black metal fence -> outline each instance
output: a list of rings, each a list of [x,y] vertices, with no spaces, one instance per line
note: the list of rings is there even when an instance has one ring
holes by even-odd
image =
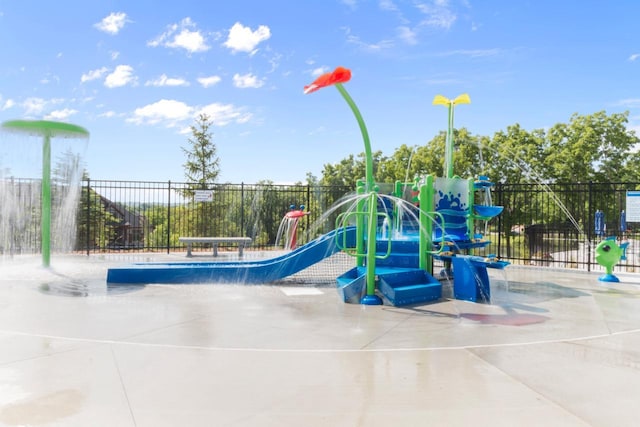
[[[626,220],[627,192],[639,189],[640,183],[566,183],[562,184],[497,184],[494,203],[505,207],[502,215],[495,220],[492,239],[496,242],[488,248],[502,258],[515,263],[562,267],[566,268],[601,269],[595,262],[594,248],[603,238],[615,236],[618,241],[629,241],[627,259],[618,264],[628,271],[635,271],[639,266],[638,242],[640,242],[640,229],[637,224]]]
[[[339,199],[353,190],[345,187],[329,187],[302,185],[247,184],[211,184],[203,188],[195,188],[193,184],[168,182],[141,182],[88,180],[83,182],[77,249],[88,252],[122,250],[170,251],[185,247],[178,239],[182,236],[252,237],[252,249],[262,249],[272,247],[277,243],[278,231],[284,214],[292,208],[300,209],[302,205],[309,214],[304,217],[299,225],[301,237],[310,240],[311,225],[326,212]],[[330,222],[336,218],[331,215],[314,233],[324,233],[333,228]]]
[[[252,249],[274,248],[281,221],[292,205],[298,209],[302,204],[309,213],[300,223],[300,240],[307,241],[334,228],[337,213],[330,211],[341,198],[354,192],[352,187],[258,184],[211,184],[201,189],[187,183],[83,180],[77,218],[76,251],[87,253],[122,251],[144,251],[167,252],[185,249],[178,237],[186,236],[252,237]],[[630,241],[627,257],[620,265],[629,272],[640,268],[638,248],[640,229],[635,222],[626,222],[623,217],[627,204],[627,192],[639,189],[640,183],[570,183],[566,184],[497,184],[493,190],[493,203],[504,207],[502,214],[487,223],[477,222],[477,231],[493,242],[478,255],[493,254],[517,264],[530,264],[568,268],[599,269],[594,260],[594,246],[607,235]],[[39,202],[32,188],[22,198],[35,204],[29,211],[36,217]],[[31,228],[39,225],[26,226],[34,240],[39,238]]]

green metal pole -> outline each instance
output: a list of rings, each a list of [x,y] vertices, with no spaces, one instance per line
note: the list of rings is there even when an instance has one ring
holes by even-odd
[[[374,305],[374,299],[377,298],[375,294],[375,289],[376,285],[375,280],[376,244],[377,243],[376,236],[377,203],[377,197],[376,193],[372,191],[369,196],[369,212],[367,250],[367,255],[366,284],[367,290],[365,298],[362,302],[370,305]]]
[[[475,188],[473,179],[468,179],[468,210],[467,225],[469,237],[472,241],[475,239],[475,229],[474,208],[473,208],[475,201]],[[468,252],[471,256],[473,253],[473,248],[470,248]]]
[[[371,305],[377,305],[382,304],[382,300],[375,294],[375,270],[376,248],[377,199],[376,188],[373,175],[373,160],[369,137],[364,121],[355,103],[341,83],[336,83],[335,86],[348,104],[357,120],[363,139],[365,147],[365,154],[366,168],[365,175],[366,187],[365,191],[370,191],[369,206],[369,213],[367,233],[368,237],[366,260],[366,271],[367,269],[366,280],[367,294],[361,301],[362,304]]]
[[[341,94],[350,107],[355,116],[362,134],[365,147],[366,173],[365,177],[367,186],[367,191],[373,191],[374,187],[373,168],[373,161],[368,132],[363,119],[355,103],[341,83],[336,83],[335,86]]]
[[[45,133],[43,140],[42,180],[41,197],[42,214],[41,215],[41,242],[42,262],[44,267],[50,267],[50,247],[51,207],[51,189],[50,185],[51,165],[51,147],[50,134]]]
[[[364,217],[365,201],[364,197],[359,197],[357,204],[356,229],[356,266],[361,267],[365,266],[364,245],[365,238],[364,237]],[[360,196],[365,193],[365,183],[361,180],[357,181],[356,193]]]
[[[447,170],[446,171],[446,178],[453,178],[453,153],[454,149],[453,144],[453,124],[454,102],[450,101],[448,108],[448,130],[446,138],[446,146],[445,150]]]
[[[428,216],[434,211],[434,181],[433,176],[428,175],[420,189],[420,216],[421,230],[424,231],[420,233],[419,246],[420,255],[419,262],[419,267],[431,274],[433,273],[433,259],[430,253],[433,249],[432,244],[433,223],[434,219]]]

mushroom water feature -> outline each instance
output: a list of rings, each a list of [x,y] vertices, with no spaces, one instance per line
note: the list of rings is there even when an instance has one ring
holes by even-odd
[[[13,120],[2,123],[2,129],[6,131],[42,137],[42,172],[41,195],[41,245],[42,263],[44,267],[50,267],[51,239],[51,138],[81,138],[85,139],[89,137],[89,132],[85,129],[77,125],[61,122],[41,120]]]

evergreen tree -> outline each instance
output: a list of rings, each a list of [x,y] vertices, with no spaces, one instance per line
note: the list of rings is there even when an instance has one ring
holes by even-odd
[[[219,174],[219,159],[216,154],[216,147],[212,140],[213,134],[209,131],[213,123],[207,114],[200,114],[195,123],[191,128],[192,136],[188,139],[189,144],[188,148],[181,147],[187,158],[183,165],[185,169],[185,175],[187,182],[186,188],[181,193],[189,199],[195,195],[196,190],[215,190],[214,184]],[[223,207],[215,196],[211,202],[202,202],[196,203],[189,232],[197,236],[213,236],[217,234],[216,223],[213,219],[219,216],[219,212]]]
[[[205,114],[200,114],[195,124],[191,126],[192,137],[188,139],[189,144],[188,148],[181,147],[187,159],[183,165],[187,182],[193,184],[192,189],[207,189],[209,183],[215,182],[220,172],[219,159],[216,154],[217,150],[215,145],[212,140],[213,136],[209,129],[213,125],[209,116]]]

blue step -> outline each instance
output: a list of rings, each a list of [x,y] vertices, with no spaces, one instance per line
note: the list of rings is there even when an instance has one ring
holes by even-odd
[[[390,303],[395,306],[399,306],[433,301],[441,299],[442,295],[442,286],[440,282],[423,270],[416,269],[410,270],[400,270],[393,272],[383,274],[379,274],[379,290]]]
[[[391,239],[391,253],[417,253],[419,249],[419,242],[416,237],[416,239],[399,240]],[[376,252],[386,253],[388,249],[388,240],[384,239],[381,239],[376,241]]]
[[[392,253],[388,257],[384,258],[376,258],[376,266],[387,267],[410,268],[419,268],[419,259],[418,254],[414,254]],[[385,254],[378,254],[379,256],[383,256]]]
[[[416,269],[381,267],[376,269],[376,275],[379,279],[378,290],[390,305],[398,306],[428,302],[442,299],[442,284],[423,270]],[[337,290],[342,300],[347,303],[359,304],[366,292],[366,267],[354,267],[337,278]]]

